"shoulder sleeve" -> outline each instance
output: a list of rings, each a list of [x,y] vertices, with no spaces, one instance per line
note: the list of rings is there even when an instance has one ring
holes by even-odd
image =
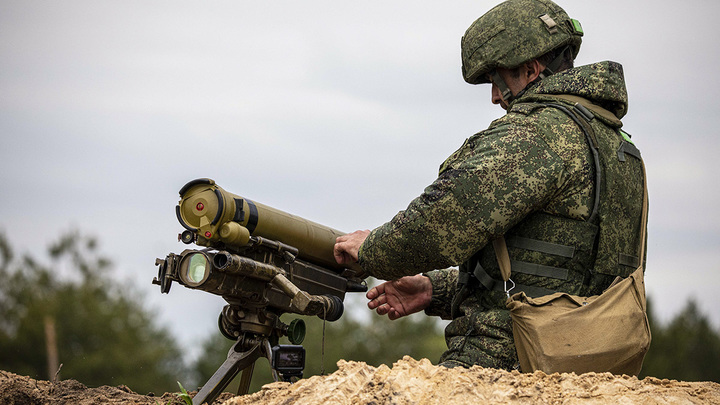
[[[380,279],[395,279],[400,277],[458,265],[484,246],[492,238],[503,234],[530,212],[543,206],[556,192],[564,166],[561,158],[549,148],[531,124],[524,125],[522,121],[514,124],[501,123],[472,137],[442,165],[439,177],[393,219],[372,231],[361,247],[359,261],[364,270]]]

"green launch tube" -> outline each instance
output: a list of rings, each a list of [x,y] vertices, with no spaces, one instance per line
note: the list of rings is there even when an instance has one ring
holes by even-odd
[[[177,217],[182,226],[195,235],[195,242],[199,245],[217,248],[240,248],[248,244],[251,236],[265,238],[285,244],[297,249],[299,258],[324,267],[339,270],[346,267],[337,263],[332,254],[336,238],[345,233],[225,191],[211,179],[203,178],[188,182],[179,192],[181,198],[176,210]]]

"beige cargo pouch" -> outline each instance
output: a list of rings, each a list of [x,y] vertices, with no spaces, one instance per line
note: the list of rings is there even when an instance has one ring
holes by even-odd
[[[601,295],[582,297],[560,292],[536,298],[528,297],[523,291],[508,297],[507,304],[513,323],[513,334],[522,373],[540,370],[546,373],[565,372],[583,373],[588,372],[610,372],[614,374],[638,375],[651,340],[650,330],[647,317],[642,258],[645,254],[645,237],[648,206],[647,183],[645,179],[639,256],[641,263],[629,277],[622,279],[618,277]],[[503,278],[508,283],[510,274],[510,260],[504,238],[500,237],[493,242]],[[643,174],[645,178],[645,168],[643,164]]]

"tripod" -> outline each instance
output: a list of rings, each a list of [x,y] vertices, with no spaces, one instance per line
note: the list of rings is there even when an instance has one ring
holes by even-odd
[[[212,402],[242,370],[238,395],[244,395],[248,392],[254,368],[255,361],[261,357],[266,357],[270,363],[274,381],[289,381],[293,378],[301,378],[305,363],[305,349],[299,345],[278,345],[278,335],[288,335],[292,343],[301,343],[304,338],[305,330],[304,322],[300,320],[293,321],[288,325],[282,324],[277,317],[267,317],[261,324],[257,316],[248,317],[243,311],[239,311],[237,307],[225,306],[219,320],[220,331],[227,337],[239,335],[236,342],[229,351],[226,359],[213,375],[203,386],[193,400],[193,405],[199,405]],[[254,331],[236,332],[238,326],[243,329],[254,329]]]

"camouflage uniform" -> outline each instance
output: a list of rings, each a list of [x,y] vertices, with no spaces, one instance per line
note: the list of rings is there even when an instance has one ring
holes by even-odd
[[[469,274],[480,265],[494,279],[501,278],[490,241],[505,234],[513,264],[513,280],[519,284],[583,295],[599,294],[617,275],[626,276],[631,268],[639,237],[642,202],[643,173],[638,159],[626,159],[621,152],[630,143],[619,122],[627,110],[627,95],[621,66],[610,61],[565,70],[538,81],[510,103],[507,114],[492,123],[488,129],[471,137],[441,165],[439,177],[391,221],[372,231],[360,248],[359,261],[364,270],[375,277],[388,280],[426,272],[433,285],[432,303],[425,313],[453,320],[446,329],[447,350],[440,359],[443,365],[481,366],[510,369],[517,363],[509,312],[505,307],[506,293],[486,289],[471,276],[461,294],[458,285],[459,275]],[[577,122],[551,102],[571,111],[576,103],[554,98],[556,94],[577,96],[594,103],[590,124],[597,138],[590,141]],[[544,245],[571,248],[571,254],[541,249]],[[598,159],[594,159],[591,142],[600,143]],[[453,298],[456,302],[456,312],[450,313]],[[532,269],[550,269],[550,273],[536,272]],[[459,269],[433,270],[460,265]],[[604,176],[598,185],[598,171]]]

